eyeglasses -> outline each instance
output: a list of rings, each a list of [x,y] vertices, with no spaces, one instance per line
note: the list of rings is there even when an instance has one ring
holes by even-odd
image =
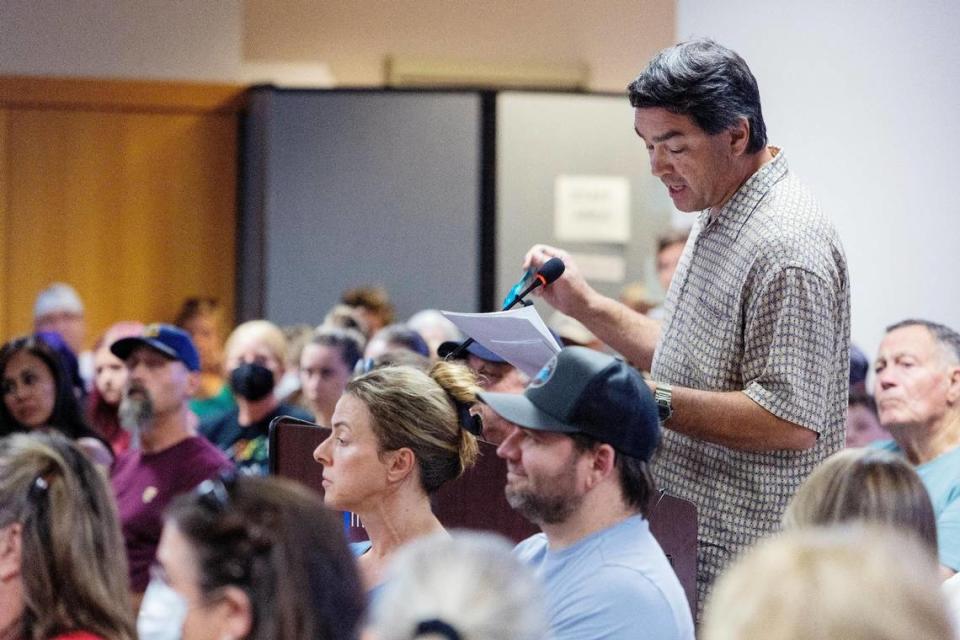
[[[227,544],[220,550],[234,549],[224,555],[219,571],[226,577],[228,583],[239,584],[248,584],[251,576],[251,563],[255,555],[269,553],[273,545],[273,539],[268,522],[251,522],[249,517],[231,508],[232,504],[232,496],[238,477],[237,471],[231,469],[221,472],[215,477],[203,481],[195,488],[195,495],[198,503],[216,518],[217,524],[211,523],[212,530],[219,531],[214,537],[219,537],[219,544]],[[265,514],[259,514],[252,520],[261,520]]]
[[[28,498],[34,502],[39,502],[44,497],[45,497],[49,489],[49,484],[46,478],[42,474],[37,476],[31,484],[28,491]]]
[[[230,492],[235,484],[237,475],[233,469],[221,472],[218,476],[202,481],[196,488],[195,492],[199,503],[215,513],[222,513],[230,506]]]
[[[372,371],[375,367],[376,361],[372,358],[360,358],[356,363],[354,369],[354,376],[360,376]]]

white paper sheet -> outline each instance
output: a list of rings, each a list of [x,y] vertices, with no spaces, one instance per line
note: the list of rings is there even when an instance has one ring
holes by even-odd
[[[504,359],[532,378],[562,347],[552,335],[534,306],[529,306],[505,311],[486,313],[463,313],[443,311],[442,313],[449,319],[466,335]]]

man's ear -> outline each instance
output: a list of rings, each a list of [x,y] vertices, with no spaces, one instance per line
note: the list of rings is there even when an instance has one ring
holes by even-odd
[[[21,574],[22,561],[22,523],[16,522],[0,529],[0,582],[9,580]]]
[[[730,144],[731,152],[736,156],[744,155],[749,144],[750,136],[750,124],[747,118],[743,117],[739,117],[734,125],[729,128],[728,132],[730,136]]]
[[[398,482],[404,480],[411,472],[416,464],[416,459],[411,449],[405,447],[388,453],[387,464],[387,476],[389,481],[394,482]]]
[[[610,475],[615,470],[615,465],[616,451],[608,444],[599,444],[591,451],[592,459],[588,482],[591,488]]]
[[[252,607],[248,596],[241,588],[234,586],[227,586],[222,588],[221,602],[219,604],[222,612],[220,627],[223,632],[222,637],[238,639],[249,636],[252,626]]]
[[[956,405],[960,400],[960,366],[953,366],[948,369],[948,383],[947,398],[950,405]]]

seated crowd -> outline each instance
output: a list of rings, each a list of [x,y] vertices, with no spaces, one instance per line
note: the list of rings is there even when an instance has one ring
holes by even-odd
[[[385,292],[366,288],[349,292],[315,330],[290,332],[264,319],[241,323],[221,345],[223,313],[214,299],[190,299],[172,324],[119,321],[98,338],[91,353],[83,352],[83,306],[70,286],[57,284],[39,294],[35,333],[10,340],[0,350],[0,638],[437,638],[456,639],[694,638],[696,623],[703,638],[956,638],[954,615],[960,607],[960,334],[940,324],[910,319],[888,328],[875,360],[874,396],[867,392],[868,357],[852,349],[847,450],[831,456],[802,484],[783,515],[782,530],[751,547],[723,573],[698,617],[649,523],[649,511],[658,493],[649,463],[661,439],[657,404],[642,374],[589,335],[583,345],[563,331],[564,348],[532,379],[478,342],[458,349],[463,338],[446,318],[431,309],[397,324]],[[465,473],[478,457],[478,439],[494,445],[507,467],[503,487],[509,506],[542,531],[514,547],[494,534],[448,531],[432,510],[432,495]],[[292,416],[331,429],[312,456],[323,469],[323,484],[312,489],[269,475],[269,426],[277,416]],[[369,540],[348,545],[345,530],[359,518]]]

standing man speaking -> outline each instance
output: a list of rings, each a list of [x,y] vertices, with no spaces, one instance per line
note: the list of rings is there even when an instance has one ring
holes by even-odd
[[[545,301],[579,320],[607,344],[653,375],[650,383],[666,430],[654,464],[654,474],[667,492],[693,501],[699,509],[698,598],[702,605],[711,584],[732,557],[759,537],[776,529],[785,506],[799,484],[823,458],[842,447],[847,396],[849,325],[849,294],[846,261],[837,234],[808,189],[790,171],[783,151],[768,146],[756,80],[741,56],[711,40],[693,40],[661,51],[627,89],[635,114],[634,128],[649,154],[652,173],[663,181],[677,210],[699,212],[668,293],[663,323],[654,321],[593,290],[565,251],[538,244],[527,253],[526,264],[537,267],[557,255],[567,264],[564,276],[542,290]]]

